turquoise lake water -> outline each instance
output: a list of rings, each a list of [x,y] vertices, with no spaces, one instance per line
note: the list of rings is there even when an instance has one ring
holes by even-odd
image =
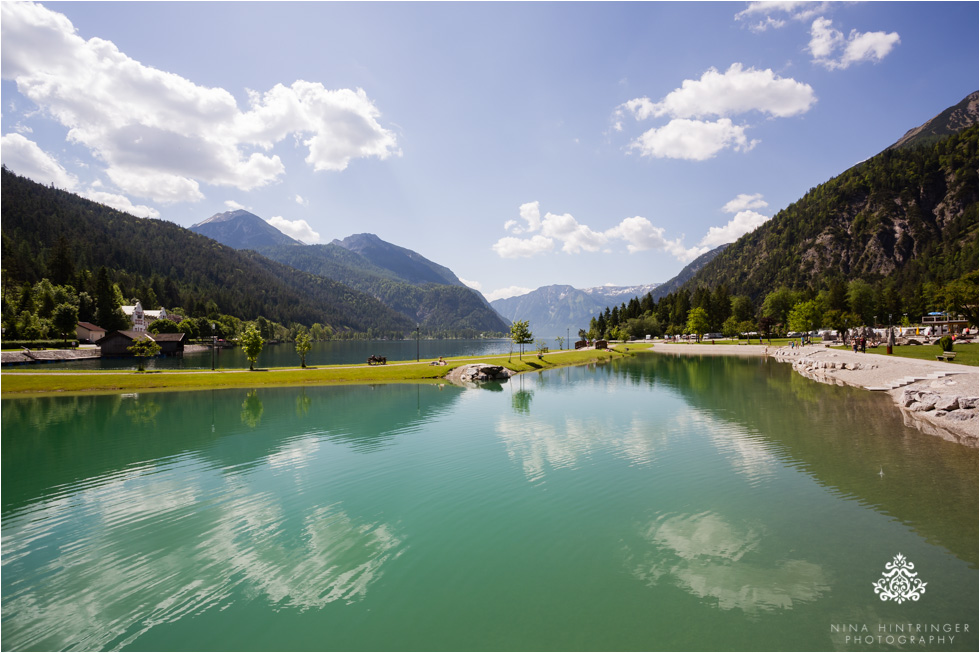
[[[978,650],[978,452],[908,429],[886,396],[811,382],[772,360],[643,354],[604,365],[558,369],[476,389],[434,385],[280,388],[3,400],[2,405],[2,649],[9,650]],[[916,600],[881,600],[874,588],[900,553],[926,587]]]

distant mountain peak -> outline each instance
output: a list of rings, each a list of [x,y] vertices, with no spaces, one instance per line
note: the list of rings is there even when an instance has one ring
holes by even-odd
[[[635,297],[640,298],[653,291],[660,285],[654,283],[631,286],[600,286],[583,289],[577,289],[572,286],[559,284],[544,286],[523,295],[494,300],[491,305],[508,320],[528,320],[535,335],[550,337],[559,335],[576,334],[579,328],[587,328],[591,317],[608,306],[627,303]]]
[[[216,214],[192,226],[192,228],[207,224],[226,222],[238,219],[246,219],[253,218],[261,220],[259,217],[243,209],[239,209]]]
[[[331,244],[339,246],[361,255],[376,266],[389,270],[407,282],[414,284],[432,283],[459,286],[465,286],[450,269],[435,263],[416,252],[390,243],[371,233],[361,233],[348,236],[342,240],[333,240]]]
[[[262,247],[280,245],[302,245],[303,243],[286,235],[258,216],[244,209],[239,209],[216,214],[192,226],[190,230],[213,239],[235,249],[254,249]]]

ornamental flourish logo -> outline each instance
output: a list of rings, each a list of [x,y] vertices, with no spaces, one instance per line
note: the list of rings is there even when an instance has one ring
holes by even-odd
[[[894,557],[892,562],[886,564],[886,570],[878,581],[873,584],[875,592],[882,601],[893,600],[900,604],[907,600],[918,601],[921,595],[924,594],[927,583],[923,582],[917,577],[918,573],[913,571],[914,565],[900,553]]]

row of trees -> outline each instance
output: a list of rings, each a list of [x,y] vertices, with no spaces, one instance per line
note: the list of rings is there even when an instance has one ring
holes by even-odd
[[[836,281],[819,290],[808,288],[797,290],[781,287],[767,294],[758,306],[747,295],[731,295],[724,284],[712,289],[699,287],[691,294],[685,287],[654,302],[651,294],[605,310],[591,319],[589,329],[583,334],[592,339],[637,339],[648,335],[659,337],[688,333],[699,334],[718,332],[728,336],[751,332],[769,333],[804,332],[822,328],[840,331],[860,326],[909,325],[918,322],[921,316],[933,311],[964,315],[973,325],[977,324],[978,271],[973,271],[945,285],[926,283],[913,296],[901,296],[887,283],[871,284],[859,279],[848,282]]]
[[[109,331],[131,328],[130,321],[120,306],[136,304],[137,298],[125,298],[119,284],[111,281],[108,270],[103,267],[94,275],[84,275],[82,280],[89,283],[80,290],[72,285],[57,285],[45,277],[34,284],[26,283],[12,287],[5,283],[2,290],[2,320],[4,340],[23,340],[30,341],[74,338],[77,322],[91,322]],[[235,339],[251,324],[265,341],[296,341],[300,334],[307,334],[312,341],[330,340],[334,335],[332,326],[315,323],[309,327],[296,323],[284,325],[261,316],[249,322],[236,316],[217,313],[217,306],[197,306],[197,315],[178,305],[168,311],[169,317],[153,321],[147,328],[152,333],[186,333],[189,339],[209,339],[213,336],[225,339]],[[154,301],[140,300],[145,309],[152,310],[160,308]]]

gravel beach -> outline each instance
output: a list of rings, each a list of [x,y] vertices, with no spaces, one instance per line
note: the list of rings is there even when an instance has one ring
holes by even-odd
[[[977,368],[940,361],[920,360],[870,353],[863,354],[817,346],[794,348],[756,345],[668,344],[658,342],[650,351],[663,354],[706,355],[770,356],[777,360],[792,364],[795,371],[813,380],[839,385],[849,385],[889,394],[902,414],[906,424],[932,435],[973,447],[978,447],[978,395],[980,391],[980,372]]]

